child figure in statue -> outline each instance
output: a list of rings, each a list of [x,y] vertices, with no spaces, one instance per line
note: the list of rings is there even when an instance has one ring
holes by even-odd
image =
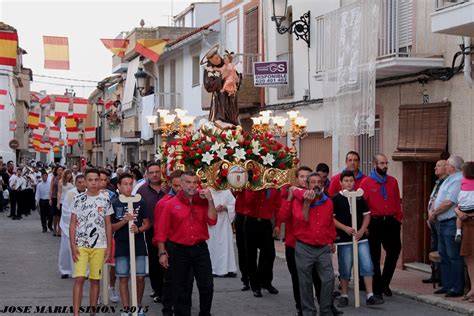
[[[221,90],[221,93],[226,92],[230,96],[236,95],[237,89],[237,83],[239,79],[236,72],[235,65],[233,62],[233,52],[228,52],[226,49],[226,53],[223,58],[224,64],[220,70],[224,81],[224,84]]]

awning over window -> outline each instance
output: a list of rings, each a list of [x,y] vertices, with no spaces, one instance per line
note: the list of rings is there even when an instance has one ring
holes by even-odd
[[[438,103],[407,105],[401,105],[399,112],[399,133],[397,151],[393,154],[392,159],[396,161],[435,161],[447,157],[448,129],[450,102]]]

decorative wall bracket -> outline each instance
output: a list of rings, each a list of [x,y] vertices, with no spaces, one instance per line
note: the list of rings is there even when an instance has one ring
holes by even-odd
[[[277,30],[279,34],[284,34],[286,33],[295,34],[297,40],[301,39],[307,43],[308,49],[310,46],[310,10],[301,16],[300,19],[293,22],[287,27],[285,26],[277,26]]]

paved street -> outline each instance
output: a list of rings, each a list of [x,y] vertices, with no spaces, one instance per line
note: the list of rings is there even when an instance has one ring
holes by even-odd
[[[70,306],[72,302],[72,279],[60,280],[57,264],[57,257],[60,239],[49,234],[42,234],[38,213],[34,213],[25,219],[18,221],[13,221],[7,218],[8,213],[0,213],[0,310],[12,305],[51,306]],[[274,271],[274,284],[281,292],[277,295],[271,295],[264,293],[264,297],[260,299],[254,298],[250,292],[241,293],[239,279],[227,279],[219,278],[215,279],[215,293],[213,307],[213,315],[243,315],[247,316],[268,315],[294,315],[294,305],[291,290],[291,284],[285,261],[277,259]],[[353,307],[345,309],[345,315],[460,315],[446,310],[398,296],[387,299],[386,304],[368,309],[363,303],[361,308],[357,310]],[[144,305],[148,305],[150,309],[147,315],[160,315],[159,311],[161,306],[152,302],[148,295],[145,296]],[[192,305],[198,306],[196,289]],[[85,289],[84,303],[88,302],[87,289]],[[148,284],[146,294],[150,292]],[[197,309],[193,314],[197,315]],[[19,313],[14,315],[24,315]]]

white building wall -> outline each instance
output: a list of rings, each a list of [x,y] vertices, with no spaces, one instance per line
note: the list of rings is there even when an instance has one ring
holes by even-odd
[[[3,73],[11,74],[12,67],[8,66],[0,66],[0,73],[2,73],[0,76],[0,89],[7,90],[7,96],[0,96],[0,103],[5,104],[5,109],[0,111],[0,156],[2,156],[5,163],[11,160],[16,163],[16,155],[14,151],[9,147],[9,141],[14,138],[14,132],[9,130],[9,121],[15,119],[15,103],[12,104],[12,99],[14,103],[16,99],[16,89],[14,85],[12,77],[7,75],[3,75]],[[23,124],[23,122],[17,122],[17,124]],[[1,70],[7,70],[4,72]]]
[[[194,19],[194,27],[200,27],[218,18],[219,18],[219,2],[214,2],[212,3],[196,3],[193,11]]]
[[[200,84],[196,86],[192,86],[192,57],[190,53],[189,46],[186,46],[183,50],[183,65],[182,70],[183,74],[182,79],[183,88],[185,92],[183,95],[183,104],[186,110],[188,110],[191,116],[200,117],[208,117],[208,111],[203,111],[201,102],[202,98],[202,83],[203,69],[204,68],[200,67]],[[205,51],[201,51],[200,56],[204,55]]]

